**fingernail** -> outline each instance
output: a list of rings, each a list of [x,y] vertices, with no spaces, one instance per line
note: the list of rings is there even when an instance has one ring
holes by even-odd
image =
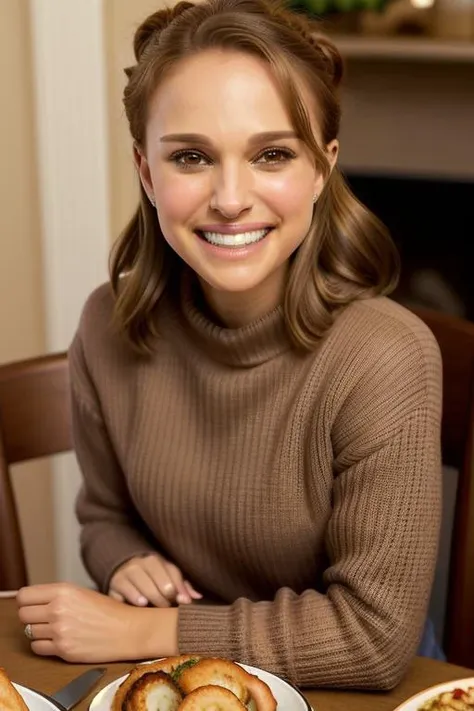
[[[137,599],[137,604],[141,606],[145,606],[148,605],[148,599],[143,596],[139,596]]]
[[[191,601],[190,597],[182,593],[179,593],[176,598],[178,604],[189,604]]]

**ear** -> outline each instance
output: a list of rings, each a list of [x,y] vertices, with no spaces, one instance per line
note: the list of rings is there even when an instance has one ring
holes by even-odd
[[[146,156],[140,147],[134,142],[133,151],[133,156],[135,165],[143,187],[149,198],[152,203],[154,202],[154,192],[149,165]]]
[[[325,152],[326,156],[329,163],[329,174],[327,177],[331,174],[337,162],[339,151],[339,141],[335,139],[327,145]],[[314,193],[317,197],[320,195],[328,178],[325,179],[321,173],[318,173],[315,180],[314,189]]]
[[[339,141],[335,139],[329,143],[326,148],[326,156],[329,162],[330,166],[331,173],[337,162],[338,157],[339,153]]]

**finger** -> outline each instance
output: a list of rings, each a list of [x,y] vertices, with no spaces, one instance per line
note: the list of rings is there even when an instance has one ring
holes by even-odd
[[[55,656],[56,652],[54,643],[50,640],[41,640],[37,641],[33,641],[31,644],[31,648],[34,653],[41,656]]]
[[[191,602],[191,597],[183,579],[182,574],[178,567],[173,564],[165,562],[164,566],[171,580],[176,591],[176,601],[180,604],[186,604]]]
[[[134,584],[134,583],[124,576],[120,576],[120,578],[114,580],[114,587],[109,589],[109,595],[112,596],[112,592],[121,596],[126,601],[131,604],[140,607],[148,606],[148,600]]]
[[[194,600],[200,600],[203,596],[195,590],[192,586],[188,581],[184,581],[184,585],[186,592],[186,594],[179,593],[177,596],[177,600],[178,604],[190,604]]]
[[[184,594],[180,592],[177,596],[176,600],[179,605],[184,605],[192,603],[192,599],[188,593]]]
[[[152,580],[155,585],[159,590],[160,594],[170,601],[174,601],[176,597],[177,591],[175,586],[167,570],[167,563],[154,554],[143,559],[144,569]]]
[[[124,603],[125,599],[123,595],[116,591],[112,589],[109,589],[108,594],[110,597],[120,602]]]
[[[171,586],[173,585],[167,576],[159,560],[156,558],[157,565],[148,565],[146,567],[138,567],[130,568],[127,572],[128,579],[133,582],[136,588],[139,589],[142,595],[146,596],[150,603],[156,607],[170,607],[170,602],[169,597],[163,593],[168,592],[174,592],[174,587],[171,589],[166,587],[166,582]]]
[[[169,564],[157,556],[148,556],[144,561],[144,568],[161,595],[170,602],[174,602],[178,591],[176,586],[168,571]]]
[[[182,583],[181,591],[177,595],[176,600],[178,604],[189,604],[192,602],[192,598],[188,587],[184,581]]]
[[[194,589],[194,588],[189,581],[185,581],[185,585],[188,592],[192,599],[198,600],[203,598],[203,595]]]
[[[47,624],[32,624],[31,627],[32,642],[39,640],[52,640],[52,630],[51,625]]]
[[[16,597],[17,605],[20,607],[31,605],[39,605],[48,603],[61,591],[65,591],[69,584],[63,583],[52,583],[48,584],[41,584],[24,587],[19,590]]]
[[[24,625],[28,624],[47,623],[47,614],[48,614],[46,605],[32,605],[19,608],[18,614],[19,618]]]

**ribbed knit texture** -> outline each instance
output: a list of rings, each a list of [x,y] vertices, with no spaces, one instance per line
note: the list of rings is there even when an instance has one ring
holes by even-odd
[[[212,323],[187,292],[178,304],[162,303],[159,313],[160,341],[152,358],[137,356],[111,327],[113,299],[109,286],[103,286],[89,298],[70,352],[75,446],[85,482],[76,507],[82,528],[82,553],[89,572],[105,592],[114,569],[129,558],[155,549],[177,564],[199,591],[222,604],[181,606],[179,613],[179,651],[229,657],[277,672],[304,686],[389,688],[399,680],[415,652],[425,618],[435,562],[440,513],[440,356],[433,335],[414,315],[385,298],[356,302],[341,313],[314,353],[300,355],[290,345],[280,308],[245,329],[224,329]]]

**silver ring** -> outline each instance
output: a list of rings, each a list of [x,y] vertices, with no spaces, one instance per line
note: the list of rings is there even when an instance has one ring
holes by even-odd
[[[24,633],[25,635],[30,641],[34,639],[32,631],[32,626],[29,622],[25,627],[24,629]]]

